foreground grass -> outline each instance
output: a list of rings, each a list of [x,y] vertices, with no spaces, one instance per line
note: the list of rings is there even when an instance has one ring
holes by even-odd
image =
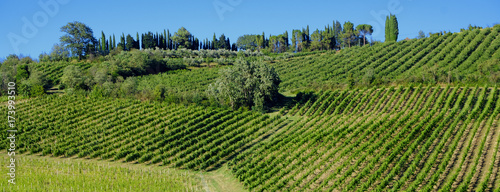
[[[184,170],[154,166],[148,166],[141,164],[122,163],[96,160],[69,158],[57,158],[35,155],[16,155],[16,185],[8,184],[9,175],[4,174],[0,183],[0,191],[212,191],[226,191],[241,192],[246,191],[243,186],[232,174],[226,164],[216,171],[210,172],[203,172]],[[3,165],[9,162],[9,157],[5,152],[1,152],[0,159]],[[7,173],[8,171],[6,166],[1,166],[0,173]]]
[[[155,166],[148,166],[136,164],[117,163],[104,161],[89,160],[68,158],[55,158],[43,157],[36,155],[18,155],[16,158],[16,185],[8,184],[9,175],[3,174],[3,180],[0,184],[1,191],[204,191],[199,172],[179,170]],[[7,163],[10,157],[5,153],[0,153],[0,161]],[[4,173],[8,172],[6,166],[1,166],[0,172]]]

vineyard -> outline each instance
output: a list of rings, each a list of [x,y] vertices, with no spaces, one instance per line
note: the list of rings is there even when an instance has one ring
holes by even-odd
[[[247,111],[232,111],[232,110],[160,103],[150,103],[133,100],[101,99],[89,99],[82,96],[61,96],[54,95],[33,100],[18,105],[18,137],[21,142],[18,147],[19,152],[39,153],[43,155],[86,158],[96,158],[127,162],[135,161],[140,163],[157,164],[167,166],[200,170],[210,169],[221,165],[230,156],[239,151],[244,147],[258,140],[264,135],[278,127],[289,122],[284,119]],[[6,143],[2,143],[2,148],[6,147]]]
[[[275,68],[281,80],[280,91],[282,95],[271,113],[265,114],[244,109],[234,110],[210,102],[205,91],[219,76],[219,70],[230,66],[185,67],[180,58],[165,71],[130,73],[125,77],[92,86],[95,90],[29,97],[18,97],[16,105],[16,154],[21,153],[20,166],[25,166],[22,183],[14,188],[0,187],[16,191],[56,190],[57,183],[43,181],[51,170],[56,172],[54,179],[73,174],[73,179],[61,180],[73,187],[67,190],[91,189],[99,191],[98,187],[107,186],[100,191],[133,190],[165,191],[164,185],[169,185],[171,191],[205,191],[218,188],[218,184],[207,184],[203,175],[221,172],[235,182],[251,191],[500,191],[500,90],[497,86],[500,82],[500,29],[498,25],[492,28],[468,30],[458,33],[441,33],[425,38],[383,43],[334,51],[325,51],[267,56],[257,54],[244,56],[247,61],[263,60]],[[57,62],[40,62],[31,66],[45,75],[54,85],[60,82],[63,69],[70,64],[76,65],[90,77],[96,63],[84,61],[71,63]],[[102,166],[93,162],[143,166],[140,171]],[[1,149],[8,149],[6,124],[0,124]],[[108,185],[96,176],[101,170],[106,178],[117,178],[122,180]],[[126,67],[134,67],[134,62],[111,61]],[[171,60],[158,56],[155,61],[168,64]],[[74,174],[83,175],[89,179],[78,179]],[[3,97],[2,111],[8,111]],[[144,166],[155,170],[143,173]],[[65,160],[57,163],[43,159]],[[121,68],[116,72],[125,72],[130,69]],[[128,176],[140,179],[131,182]],[[295,98],[288,96],[297,91]],[[174,170],[166,175],[164,170]],[[86,163],[73,164],[78,160]]]
[[[227,109],[121,99],[103,98],[97,99],[74,95],[54,95],[35,98],[18,104],[19,137],[18,152],[53,157],[85,158],[121,162],[128,162],[194,170],[211,171],[227,164],[234,175],[251,191],[365,191],[369,190],[386,191],[451,191],[500,191],[499,161],[500,129],[498,125],[500,118],[500,89],[484,87],[434,87],[430,86],[402,87],[317,91],[316,96],[272,116],[246,111],[233,111]],[[6,142],[2,142],[1,148],[6,148]]]
[[[421,83],[432,84],[437,82],[448,83],[477,83],[486,82],[495,84],[499,82],[500,76],[498,63],[500,58],[500,27],[456,33],[446,33],[442,35],[435,34],[427,38],[407,40],[396,42],[390,42],[367,47],[356,47],[336,52],[317,53],[316,55],[301,57],[295,57],[288,60],[278,61],[274,66],[283,80],[281,87],[282,91],[289,91],[300,90],[305,88],[326,89],[344,86],[401,83]]]
[[[500,129],[498,125],[500,107],[499,90],[486,88],[418,87],[414,88],[393,87],[385,89],[349,90],[339,91],[324,91],[315,101],[311,100],[288,111],[288,115],[298,115],[303,117],[285,126],[281,130],[265,141],[253,146],[233,159],[230,163],[236,176],[253,191],[365,191],[369,190],[384,191],[432,191],[487,191],[500,191],[499,160]]]

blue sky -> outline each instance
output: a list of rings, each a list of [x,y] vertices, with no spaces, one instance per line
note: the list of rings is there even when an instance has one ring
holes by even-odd
[[[124,0],[120,1],[92,0],[83,1],[71,0],[9,0],[0,2],[1,12],[0,19],[0,58],[4,58],[8,55],[13,53],[38,58],[39,54],[43,52],[49,53],[53,45],[59,42],[59,37],[63,35],[60,28],[69,22],[78,21],[85,23],[93,29],[95,38],[99,38],[102,30],[108,36],[114,33],[117,38],[123,33],[130,34],[135,37],[136,32],[143,33],[148,31],[161,32],[165,29],[170,29],[171,34],[183,26],[199,39],[211,38],[215,32],[218,38],[222,32],[234,43],[239,36],[246,34],[260,34],[264,31],[266,35],[282,34],[285,30],[300,29],[309,25],[311,32],[317,28],[323,29],[325,25],[332,24],[333,20],[339,20],[342,24],[346,21],[351,21],[356,25],[365,23],[374,25],[373,39],[383,41],[385,16],[391,12],[398,17],[400,31],[399,40],[408,37],[412,38],[416,37],[419,30],[423,30],[426,34],[430,32],[448,31],[457,32],[471,24],[485,27],[500,23],[500,1],[494,0],[462,1],[392,0],[370,0],[344,1],[340,2],[328,0],[321,1],[313,0],[307,2],[292,0],[287,1],[241,0],[228,0],[138,1]]]

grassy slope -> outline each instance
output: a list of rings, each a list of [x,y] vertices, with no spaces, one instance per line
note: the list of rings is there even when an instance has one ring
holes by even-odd
[[[205,191],[207,189],[210,191],[245,191],[243,187],[232,175],[226,166],[216,171],[207,173],[203,172],[177,169],[131,163],[124,163],[74,158],[54,158],[36,155],[19,155],[15,157],[17,162],[16,179],[16,185],[10,185],[5,182],[0,182],[0,189],[3,191],[50,191],[67,190],[82,191],[86,190],[107,191]],[[6,153],[0,153],[0,159],[3,163],[9,161],[8,157]],[[7,173],[8,169],[3,165],[0,169],[1,173]],[[8,177],[1,177],[6,180]]]

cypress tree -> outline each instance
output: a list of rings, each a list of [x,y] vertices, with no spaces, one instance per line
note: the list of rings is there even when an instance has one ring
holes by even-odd
[[[266,46],[267,44],[266,41],[265,34],[263,31],[262,36],[262,46],[261,44],[262,48],[263,50]]]
[[[292,40],[291,38],[292,44],[292,51],[296,51],[297,40],[296,37],[297,30],[293,29],[295,30],[292,30]]]
[[[116,45],[115,36],[113,33],[113,37],[112,48],[110,49],[114,49]]]
[[[388,16],[386,16],[385,27],[385,40],[386,42],[390,41],[391,37],[390,36],[391,32],[390,21],[389,23],[390,17]]]
[[[309,31],[310,33],[309,26],[308,24],[305,32],[306,36],[306,41],[309,42],[310,40],[310,35]]]
[[[136,34],[136,39],[134,47],[139,50],[140,48],[139,44],[140,46],[140,40],[138,32]]]
[[[214,32],[212,44],[212,49],[218,49],[218,44],[215,33]]]
[[[163,41],[163,49],[165,50],[167,47],[167,40],[168,42],[167,38],[166,31],[164,28],[163,38],[164,36]]]
[[[106,40],[104,32],[102,30],[101,35],[102,35],[101,40],[101,51],[105,56],[106,52],[106,45],[107,47],[106,42]]]
[[[284,48],[288,49],[289,45],[289,38],[288,33],[286,30],[284,35],[285,37],[284,36],[285,40],[285,45],[286,47]]]
[[[144,49],[145,49],[145,47],[144,44],[145,46],[144,41],[144,34],[141,34],[141,48]]]
[[[112,40],[112,36],[110,35],[108,42],[108,51],[111,51],[113,49],[112,42],[113,44]]]
[[[397,19],[395,15],[389,14],[391,15],[386,17],[385,30],[385,37],[386,41],[397,41],[398,36],[399,34],[398,23]]]
[[[398,23],[397,19],[395,15],[391,15],[391,19],[390,21],[392,29],[391,32],[392,32],[391,35],[391,40],[396,41],[397,41],[399,33],[398,24]]]
[[[167,28],[167,38],[166,36],[167,47],[168,49],[172,49],[171,36],[169,31]]]

